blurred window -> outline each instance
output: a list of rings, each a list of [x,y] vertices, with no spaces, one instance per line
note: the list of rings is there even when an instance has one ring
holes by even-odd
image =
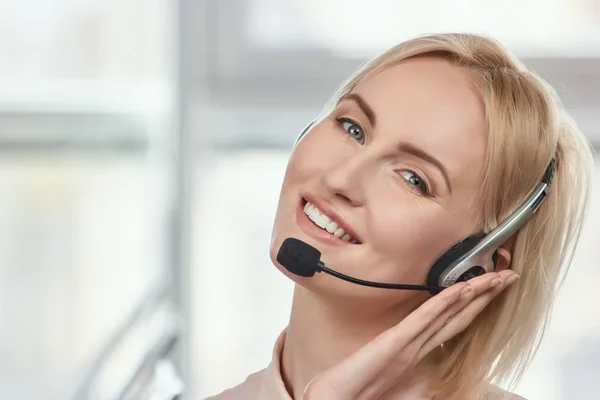
[[[173,1],[164,0],[18,0],[0,0],[0,399],[67,399],[112,337],[160,281],[167,282],[171,172],[168,153],[174,133],[168,130],[173,111],[172,48]]]

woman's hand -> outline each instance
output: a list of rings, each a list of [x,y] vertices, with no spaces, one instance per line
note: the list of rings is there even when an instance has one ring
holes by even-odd
[[[484,308],[488,305],[490,301],[519,277],[512,271],[506,270],[498,273],[488,273],[466,282],[453,285],[427,301],[397,325],[381,334],[368,344],[339,364],[322,373],[310,382],[305,391],[303,400],[375,400],[398,382],[402,375],[434,349],[465,329]]]

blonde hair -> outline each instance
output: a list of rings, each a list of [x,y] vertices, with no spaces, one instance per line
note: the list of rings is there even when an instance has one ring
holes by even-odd
[[[397,45],[364,65],[340,87],[324,109],[323,117],[346,95],[362,82],[381,71],[406,59],[419,56],[440,57],[472,71],[473,81],[485,104],[487,129],[487,150],[485,167],[482,173],[483,189],[477,197],[482,232],[489,232],[511,214],[539,183],[551,159],[556,157],[556,168],[549,195],[533,218],[505,245],[512,253],[511,268],[522,277],[517,284],[493,301],[466,330],[429,355],[423,363],[435,362],[434,382],[440,396],[451,398],[458,396],[462,399],[477,398],[485,383],[494,383],[513,390],[536,352],[549,319],[558,288],[571,261],[581,230],[590,190],[593,160],[589,145],[562,107],[554,90],[540,78],[528,70],[495,40],[472,34],[441,34],[422,36]]]

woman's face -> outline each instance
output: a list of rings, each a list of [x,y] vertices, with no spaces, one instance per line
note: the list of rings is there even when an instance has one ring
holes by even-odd
[[[307,279],[292,275],[276,262],[276,255],[284,239],[296,237],[319,249],[324,263],[331,268],[358,278],[379,282],[424,284],[430,267],[439,256],[455,243],[472,234],[477,222],[472,203],[480,188],[486,147],[484,106],[469,76],[469,71],[438,58],[423,57],[406,60],[375,75],[361,84],[340,102],[330,115],[310,130],[293,151],[285,175],[272,234],[271,257],[276,266],[296,282],[314,292],[346,298],[357,298],[367,303],[371,300],[392,305],[417,293],[362,287],[322,274]],[[305,214],[312,211],[313,220]]]

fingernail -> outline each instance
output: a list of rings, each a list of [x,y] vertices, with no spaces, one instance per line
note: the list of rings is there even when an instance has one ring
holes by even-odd
[[[493,280],[492,281],[490,285],[491,288],[498,286],[502,281],[500,278],[496,278]]]
[[[507,285],[509,285],[517,281],[520,277],[519,275],[515,274],[507,278]]]
[[[470,284],[468,284],[461,290],[460,294],[463,295],[464,295],[471,291],[472,288]]]

